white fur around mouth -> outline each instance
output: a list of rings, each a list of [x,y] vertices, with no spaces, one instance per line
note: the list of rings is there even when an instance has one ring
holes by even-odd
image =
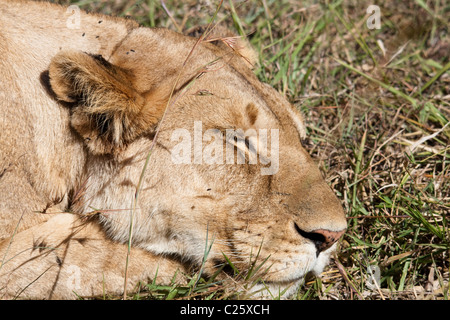
[[[253,286],[247,293],[250,299],[287,299],[293,296],[297,291],[304,281],[304,276],[294,281],[286,283],[287,282],[270,282],[258,283]]]
[[[280,279],[280,281],[262,281],[257,283],[248,290],[249,297],[252,299],[288,299],[293,296],[304,282],[305,278],[309,275],[319,276],[328,264],[331,255],[335,250],[336,244],[320,254],[308,268],[301,273],[292,278],[286,278],[286,280]]]

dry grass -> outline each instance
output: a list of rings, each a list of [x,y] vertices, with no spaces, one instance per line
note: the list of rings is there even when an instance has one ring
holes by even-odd
[[[327,179],[342,201],[348,215],[348,231],[341,242],[341,249],[335,260],[321,277],[306,283],[298,293],[297,299],[449,299],[450,236],[448,226],[450,214],[450,66],[449,62],[450,38],[448,33],[450,6],[445,0],[429,1],[334,1],[252,0],[248,1],[225,1],[216,20],[248,37],[260,55],[260,64],[256,72],[259,78],[283,92],[306,116],[309,138],[307,146],[317,160]],[[207,24],[217,8],[218,1],[121,1],[99,1],[86,0],[70,2],[89,10],[122,16],[129,15],[144,25],[166,27],[183,32],[193,26]],[[149,286],[145,295],[155,298],[194,297],[213,298],[221,295],[219,287],[207,283],[199,289]],[[381,29],[369,29],[366,24],[369,15],[365,11],[370,4],[379,4]],[[380,271],[380,287],[371,285],[368,270],[371,266]]]

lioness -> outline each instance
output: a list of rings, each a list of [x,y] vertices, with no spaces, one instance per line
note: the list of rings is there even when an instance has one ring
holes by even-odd
[[[258,81],[251,68],[256,58],[243,39],[230,38],[226,41],[207,41],[165,30],[141,27],[129,20],[82,12],[43,2],[0,0],[0,263],[0,297],[5,298],[53,298],[66,299],[107,294],[119,294],[125,289],[131,290],[141,281],[170,282],[174,275],[202,268],[204,276],[213,275],[229,261],[239,270],[264,264],[255,278],[260,280],[251,290],[262,296],[295,293],[307,273],[321,273],[346,227],[346,220],[340,203],[301,144],[305,129],[301,115],[287,100],[271,87]],[[225,33],[213,30],[208,39],[217,39]]]

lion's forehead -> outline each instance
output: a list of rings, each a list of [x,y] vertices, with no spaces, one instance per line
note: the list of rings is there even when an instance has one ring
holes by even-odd
[[[211,119],[215,122],[222,124],[227,122],[235,127],[244,126],[251,128],[269,129],[274,127],[293,126],[301,140],[307,136],[303,118],[300,112],[287,101],[285,97],[268,85],[259,81],[244,59],[238,55],[232,55],[228,52],[208,43],[197,43],[196,39],[161,29],[152,30],[141,28],[132,32],[116,49],[110,60],[133,72],[134,86],[144,93],[152,92],[151,97],[169,95],[175,97],[178,92],[183,98],[177,98],[187,114],[179,113],[186,119]],[[246,112],[249,105],[254,105],[258,112],[253,123],[242,123],[242,114]]]

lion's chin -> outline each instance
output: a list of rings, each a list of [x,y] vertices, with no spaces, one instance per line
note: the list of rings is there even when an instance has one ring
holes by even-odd
[[[270,300],[277,299],[288,299],[294,295],[303,283],[305,278],[303,277],[295,281],[287,283],[283,282],[270,282],[258,283],[253,286],[247,293],[249,298],[252,299]]]
[[[282,278],[271,281],[263,281],[256,284],[248,290],[249,299],[261,299],[265,300],[272,299],[288,299],[293,297],[297,293],[299,288],[304,284],[305,280],[315,276],[320,276],[326,266],[328,265],[331,254],[336,250],[336,244],[327,250],[321,253],[317,258],[313,259],[313,262],[308,269],[296,272],[290,275],[286,275],[286,278]]]

